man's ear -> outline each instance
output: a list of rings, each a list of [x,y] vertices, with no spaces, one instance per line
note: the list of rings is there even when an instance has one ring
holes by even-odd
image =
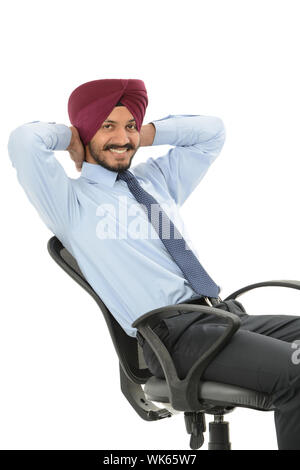
[[[80,136],[80,138],[81,142],[84,149],[84,159],[86,162],[86,158],[87,152],[86,147],[87,147],[83,142],[81,138]]]

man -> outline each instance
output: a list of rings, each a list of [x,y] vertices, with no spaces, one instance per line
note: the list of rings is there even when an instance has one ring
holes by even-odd
[[[240,302],[232,301],[222,302],[219,297],[220,288],[204,269],[186,233],[179,209],[201,180],[222,149],[225,136],[224,126],[220,118],[197,115],[171,115],[142,126],[148,100],[145,85],[141,80],[106,79],[88,82],[75,89],[69,97],[68,110],[72,126],[36,121],[20,126],[11,133],[8,145],[9,154],[20,183],[44,222],[76,259],[85,277],[115,317],[127,334],[137,337],[143,348],[145,360],[152,373],[158,377],[163,377],[162,369],[150,347],[131,325],[139,317],[149,311],[162,306],[188,302],[215,306],[235,313],[241,317],[241,326],[229,343],[205,370],[204,379],[236,385],[270,394],[276,407],[275,422],[279,449],[300,449],[300,367],[292,361],[291,343],[300,337],[300,318],[296,316],[274,315],[248,315]],[[154,329],[171,353],[180,378],[184,377],[197,358],[224,332],[225,324],[217,317],[193,312],[189,312],[161,321]],[[165,155],[131,167],[134,156],[141,146],[169,144],[174,147]],[[55,150],[67,150],[81,174],[77,179],[70,179],[54,156]]]

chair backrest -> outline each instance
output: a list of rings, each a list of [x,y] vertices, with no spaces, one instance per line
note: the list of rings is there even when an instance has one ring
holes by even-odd
[[[98,295],[86,280],[79,267],[76,260],[63,245],[57,237],[53,236],[48,242],[47,247],[49,253],[56,263],[82,287],[90,294],[97,303],[104,316],[116,351],[118,356],[121,367],[129,379],[136,383],[143,384],[148,378],[152,376],[145,363],[142,350],[136,338],[128,335],[123,329],[110,312]]]

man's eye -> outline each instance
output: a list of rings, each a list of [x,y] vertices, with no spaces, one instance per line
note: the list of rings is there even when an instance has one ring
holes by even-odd
[[[136,129],[136,125],[135,124],[131,124],[127,126],[133,126],[134,129]],[[103,125],[104,128],[106,128],[112,125],[110,124],[106,124],[108,125]]]

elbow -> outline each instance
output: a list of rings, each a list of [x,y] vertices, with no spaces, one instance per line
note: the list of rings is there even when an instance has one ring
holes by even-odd
[[[33,132],[29,128],[29,127],[25,125],[21,125],[12,131],[9,136],[7,147],[9,156],[14,167],[16,162],[20,155],[24,158],[26,152],[33,144],[34,136]]]
[[[9,140],[8,142],[9,144],[14,142],[17,141],[21,140],[26,142],[27,141],[29,137],[33,135],[33,133],[30,128],[27,124],[24,124],[19,126],[12,131],[9,136]]]
[[[225,127],[224,123],[222,119],[218,117],[215,117],[215,123],[217,134],[224,135],[225,137]]]
[[[224,144],[226,136],[226,132],[224,123],[222,119],[218,117],[212,116],[211,115],[208,119],[207,126],[207,140],[208,142],[212,142],[219,147],[222,148]]]
[[[226,131],[224,123],[222,119],[220,118],[215,118],[216,120],[216,139],[223,147],[226,137]]]
[[[205,132],[204,133],[203,135],[204,139],[206,137],[208,141],[209,140],[211,139],[220,141],[225,140],[225,126],[223,121],[220,117],[212,116],[205,116],[204,127],[203,126],[203,122],[200,122],[200,129]]]

